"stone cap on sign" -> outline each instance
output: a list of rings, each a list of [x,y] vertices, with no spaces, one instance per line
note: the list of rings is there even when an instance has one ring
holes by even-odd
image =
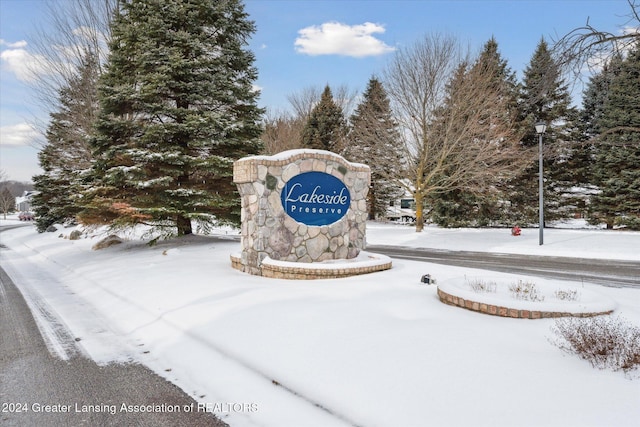
[[[233,182],[237,184],[253,182],[258,179],[258,165],[271,166],[284,166],[302,159],[306,159],[310,157],[321,160],[328,160],[340,164],[345,168],[354,171],[369,172],[369,167],[363,164],[350,162],[346,161],[342,156],[326,150],[306,149],[296,149],[286,151],[273,155],[263,155],[246,157],[239,160],[234,163],[233,176]],[[311,165],[311,170],[323,171],[325,166],[319,163],[315,165]]]

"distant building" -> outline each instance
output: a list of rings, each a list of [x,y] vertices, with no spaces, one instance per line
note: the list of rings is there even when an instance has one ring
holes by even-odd
[[[416,219],[415,201],[412,197],[408,196],[398,200],[392,201],[391,200],[390,205],[387,209],[387,214],[386,216],[388,220],[406,222],[414,222]]]
[[[32,197],[38,192],[34,191],[24,191],[22,196],[16,197],[16,210],[20,212],[30,212],[32,209]]]

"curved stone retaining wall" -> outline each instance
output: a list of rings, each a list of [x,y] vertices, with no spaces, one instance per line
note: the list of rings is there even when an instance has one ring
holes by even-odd
[[[612,310],[604,312],[584,313],[557,312],[547,311],[527,310],[515,309],[507,307],[477,302],[459,297],[445,292],[438,288],[438,296],[443,303],[486,314],[504,317],[532,319],[567,317],[590,317],[612,313]]]
[[[261,264],[262,277],[282,279],[296,279],[300,280],[325,279],[341,278],[370,273],[386,270],[392,268],[392,263],[389,257],[383,255],[371,254],[367,258],[374,258],[375,262],[368,261],[360,262],[349,262],[317,265],[311,264],[303,264],[292,262],[288,262],[274,261],[267,257]],[[242,270],[241,257],[237,254],[231,254],[232,265],[238,270]]]

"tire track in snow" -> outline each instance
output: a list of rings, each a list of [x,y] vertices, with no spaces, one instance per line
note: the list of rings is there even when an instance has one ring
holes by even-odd
[[[151,322],[141,326],[142,328],[161,321],[163,326],[171,328],[196,341],[210,352],[214,352],[219,358],[236,367],[231,369],[240,369],[254,376],[262,385],[273,387],[298,400],[305,405],[309,405],[333,419],[337,424],[358,427],[362,425],[345,415],[333,410],[322,403],[296,390],[284,382],[255,366],[246,360],[214,342],[209,338],[192,331],[165,317],[167,313],[161,315],[148,309],[138,302],[115,292],[72,268],[57,261],[41,251],[23,242],[22,245],[29,251],[36,255],[42,263],[51,263],[57,270],[73,275],[75,279],[90,283],[113,298],[136,309],[150,316]],[[52,343],[52,348],[61,358],[73,355],[72,350],[65,350],[70,339],[74,348],[78,351],[77,341],[68,334],[57,333],[57,327],[47,328],[46,324],[49,320],[55,325],[61,325],[64,331],[68,329],[62,320],[58,318],[44,301],[36,295],[30,295],[26,300],[41,301],[40,308],[36,302],[29,302],[32,312],[38,311],[41,315],[37,322],[45,324],[43,329]],[[46,280],[57,282],[56,278],[43,273],[43,276],[49,276]],[[17,277],[16,283],[25,282]],[[158,374],[163,375],[162,371],[155,369]],[[145,364],[143,360],[136,358],[139,362]],[[39,271],[46,271],[50,270],[45,268]],[[23,287],[19,286],[24,295]],[[65,286],[59,283],[60,288]],[[21,276],[17,272],[15,276]]]

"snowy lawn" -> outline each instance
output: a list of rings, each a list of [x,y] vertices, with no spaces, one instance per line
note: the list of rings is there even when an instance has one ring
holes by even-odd
[[[436,249],[535,255],[627,260],[640,261],[640,232],[617,230],[587,229],[584,220],[575,220],[563,224],[559,224],[558,228],[544,228],[544,245],[539,246],[539,230],[535,228],[522,228],[522,236],[512,236],[509,229],[473,228],[445,229],[434,226],[426,226],[424,232],[418,234],[412,226],[368,222],[367,231],[367,244],[395,245]]]
[[[469,277],[514,282],[525,279],[544,289],[574,287],[616,303],[616,314],[640,326],[640,289],[612,288],[393,259],[392,270],[357,277],[311,281],[289,281],[256,277],[231,269],[229,254],[239,250],[239,243],[198,236],[163,242],[151,248],[136,240],[99,251],[90,250],[102,235],[70,242],[57,236],[71,229],[37,235],[32,226],[0,233],[2,243],[11,249],[2,251],[2,263],[32,303],[43,298],[73,332],[88,355],[102,363],[131,360],[144,363],[205,404],[227,403],[216,414],[233,426],[328,426],[332,425],[401,426],[636,426],[640,417],[640,375],[598,370],[579,358],[565,354],[551,344],[553,320],[523,320],[488,316],[440,303],[435,288],[418,282],[426,272],[441,281],[455,281]],[[387,244],[447,249],[640,260],[640,233],[593,230],[545,230],[545,246],[537,246],[537,230],[525,229],[521,237],[511,237],[508,230],[446,230],[428,227],[421,235],[409,227],[370,223],[367,236],[369,244]]]

